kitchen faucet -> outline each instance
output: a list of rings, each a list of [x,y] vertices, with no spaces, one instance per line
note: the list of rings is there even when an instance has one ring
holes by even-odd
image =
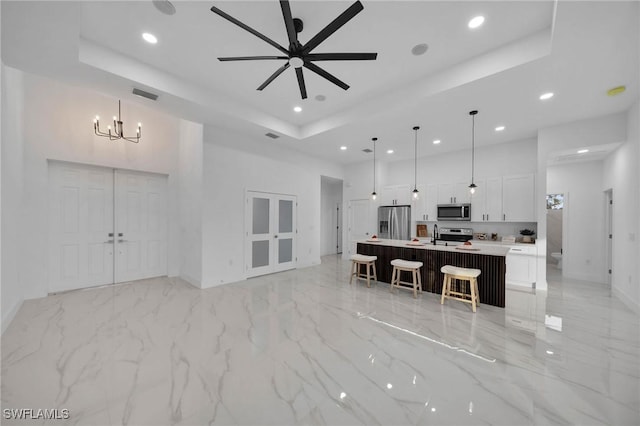
[[[433,236],[432,239],[433,245],[436,245],[436,242],[438,238],[438,228],[437,224],[434,224]]]

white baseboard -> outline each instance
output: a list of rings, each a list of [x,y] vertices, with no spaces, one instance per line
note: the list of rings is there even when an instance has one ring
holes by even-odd
[[[8,312],[3,312],[2,319],[2,331],[1,329],[2,334],[3,334],[10,324],[14,318],[24,301],[24,299],[20,299]]]
[[[195,279],[188,275],[183,274],[172,277],[173,278],[178,278],[184,281],[197,288],[202,288],[202,284],[200,280]]]
[[[631,310],[640,315],[640,303],[634,301],[624,292],[618,288],[614,286],[612,286],[613,295],[617,298]]]

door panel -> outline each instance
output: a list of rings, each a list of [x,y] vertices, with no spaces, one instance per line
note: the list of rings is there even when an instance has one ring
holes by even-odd
[[[116,213],[115,220],[116,237],[115,282],[122,282],[167,275],[167,201],[166,194],[167,180],[166,176],[131,171],[115,170],[115,209]]]
[[[51,161],[49,165],[49,291],[56,292],[113,283],[113,247],[109,233],[113,232],[113,173],[111,169]]]
[[[277,246],[275,247],[275,271],[281,271],[294,268],[295,264],[294,254],[295,252],[295,231],[296,227],[295,218],[295,197],[281,195],[277,195],[273,197],[277,200],[277,205],[274,201],[277,211],[276,215],[278,219],[276,231]]]
[[[371,237],[371,234],[377,232],[371,229],[371,221],[370,214],[371,208],[369,199],[359,199],[357,200],[350,200],[349,205],[349,213],[348,220],[349,226],[348,230],[349,234],[349,254],[355,254],[357,251],[357,241],[367,239]]]

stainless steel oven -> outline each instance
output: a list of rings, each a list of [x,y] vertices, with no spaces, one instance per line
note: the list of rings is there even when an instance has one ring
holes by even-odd
[[[466,203],[464,204],[441,204],[437,206],[437,219],[440,221],[471,221],[471,204]]]

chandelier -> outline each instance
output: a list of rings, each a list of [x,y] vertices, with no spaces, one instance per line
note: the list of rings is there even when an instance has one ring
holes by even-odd
[[[111,140],[115,140],[122,139],[135,143],[139,143],[141,135],[141,123],[138,123],[137,129],[137,133],[135,137],[125,137],[123,130],[123,123],[121,119],[121,102],[119,99],[118,104],[118,116],[113,116],[113,130],[111,125],[107,126],[107,132],[100,131],[100,127],[99,116],[96,116],[93,121],[95,134],[103,137],[107,137]]]

